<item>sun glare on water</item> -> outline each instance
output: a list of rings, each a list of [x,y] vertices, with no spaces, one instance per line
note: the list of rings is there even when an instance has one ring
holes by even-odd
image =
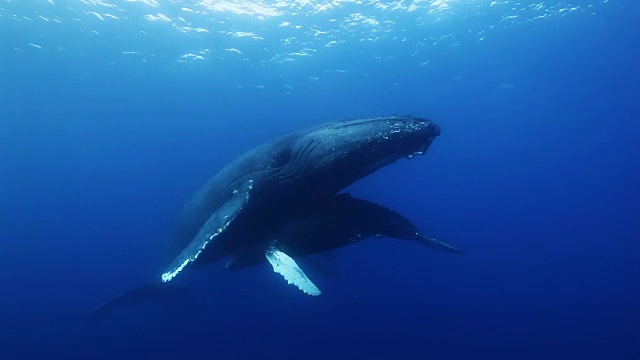
[[[434,47],[449,47],[486,40],[498,31],[577,14],[590,16],[609,0],[530,1],[518,0],[298,0],[258,1],[238,0],[48,0],[0,0],[0,25],[14,34],[9,41],[0,43],[0,50],[6,53],[49,52],[83,53],[98,48],[107,63],[133,62],[206,63],[221,64],[231,62],[249,64],[254,67],[314,61],[317,56],[340,56],[340,51],[350,51],[358,47],[385,49],[389,46],[401,46],[416,66],[427,66]],[[370,54],[372,60],[393,59],[393,52],[378,51]],[[344,69],[327,69],[326,71],[348,71]]]

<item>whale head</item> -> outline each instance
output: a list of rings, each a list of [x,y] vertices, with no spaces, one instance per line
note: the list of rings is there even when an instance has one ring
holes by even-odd
[[[313,129],[297,139],[292,145],[290,157],[281,174],[281,181],[297,177],[312,178],[319,182],[324,182],[324,186],[315,186],[330,192],[339,190],[353,182],[401,158],[412,158],[416,155],[424,154],[432,142],[440,133],[440,127],[430,120],[411,116],[394,116],[390,117],[349,120],[328,123]]]

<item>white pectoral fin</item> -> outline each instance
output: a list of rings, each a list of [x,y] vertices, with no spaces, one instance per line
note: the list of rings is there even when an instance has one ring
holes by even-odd
[[[266,250],[265,255],[267,259],[272,266],[275,272],[281,274],[289,284],[293,284],[306,294],[314,296],[320,295],[321,291],[317,287],[306,275],[292,258],[283,252],[273,248]]]
[[[210,216],[193,239],[168,267],[162,275],[162,281],[167,282],[171,280],[186,267],[189,263],[194,261],[211,241],[226,229],[241,211],[249,200],[250,192],[253,186],[253,181],[249,180],[235,190],[232,197],[224,204],[214,212]]]

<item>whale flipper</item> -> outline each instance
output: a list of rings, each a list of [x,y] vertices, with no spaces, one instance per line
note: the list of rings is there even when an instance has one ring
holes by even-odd
[[[226,229],[242,210],[248,201],[253,184],[253,180],[248,180],[233,192],[233,196],[210,216],[189,244],[172,262],[162,275],[162,281],[167,282],[171,280],[191,262],[195,261],[200,254],[211,241]]]
[[[320,295],[321,291],[317,287],[306,275],[292,258],[283,252],[273,247],[266,250],[265,255],[267,259],[272,266],[275,272],[283,276],[288,283],[294,285],[306,294],[314,296]]]
[[[431,248],[441,251],[448,252],[452,252],[462,254],[460,250],[453,246],[446,243],[426,236],[421,234],[417,234],[419,238],[419,242]]]

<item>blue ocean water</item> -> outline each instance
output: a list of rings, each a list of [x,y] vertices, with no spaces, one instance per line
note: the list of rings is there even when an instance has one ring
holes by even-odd
[[[0,358],[178,358],[189,356],[211,359],[308,359],[356,357],[414,359],[640,359],[640,3],[632,0],[534,1],[496,0],[352,1],[0,0],[0,264]],[[214,173],[243,152],[284,133],[332,120],[406,113],[433,119],[443,130],[425,155],[393,164],[349,187],[348,192],[401,212],[426,233],[463,249],[464,256],[436,252],[412,243],[391,239],[372,239],[335,251],[331,275],[309,271],[324,294],[308,297],[286,283],[266,265],[230,273],[219,263],[189,274],[183,280],[196,294],[196,303],[170,308],[161,304],[139,304],[88,326],[88,315],[105,300],[154,278],[184,202]]]

